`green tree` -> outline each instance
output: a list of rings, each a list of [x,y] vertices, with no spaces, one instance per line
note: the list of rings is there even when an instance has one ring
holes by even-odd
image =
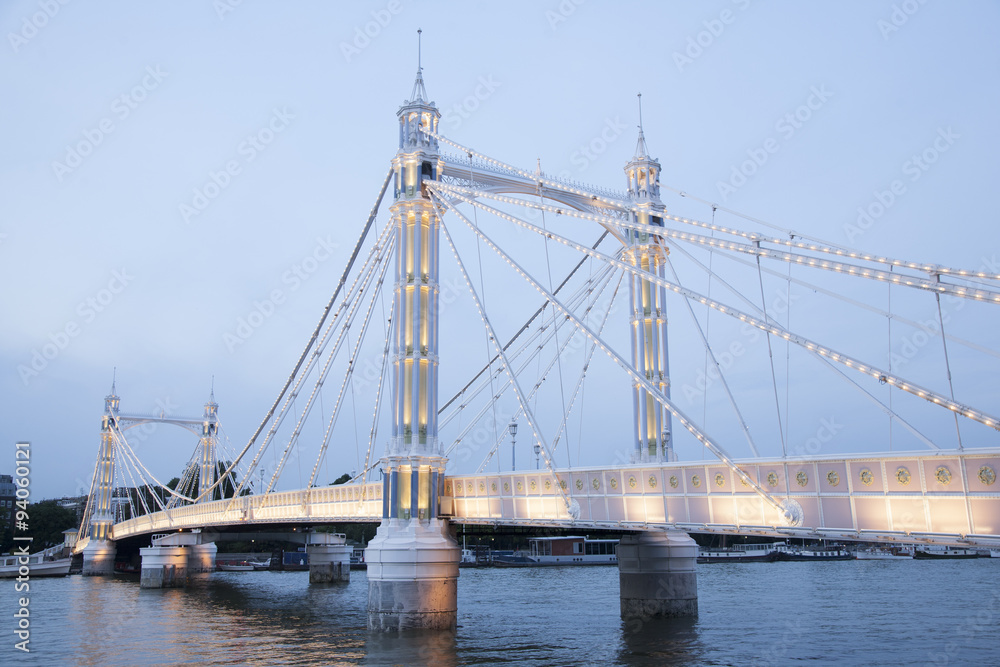
[[[27,530],[15,530],[15,536],[32,536],[31,549],[34,552],[63,542],[62,530],[78,527],[75,511],[60,506],[55,500],[47,500],[28,505]]]
[[[339,477],[329,485],[338,485],[343,484],[349,482],[352,478],[349,473],[345,473]]]

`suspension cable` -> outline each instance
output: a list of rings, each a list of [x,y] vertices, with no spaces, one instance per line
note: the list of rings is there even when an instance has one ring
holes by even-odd
[[[570,321],[599,347],[632,378],[634,382],[646,389],[653,398],[667,409],[700,442],[707,447],[743,481],[766,501],[787,518],[792,518],[792,512],[763,488],[735,463],[717,443],[698,428],[671,400],[667,398],[630,364],[618,354],[568,309],[553,295],[546,290],[514,260],[479,229],[475,229],[467,219],[449,203],[444,203],[477,234],[483,238],[484,242],[540,293],[548,298],[554,307],[558,308]],[[605,256],[605,261],[611,261],[635,275],[641,275],[648,280],[659,277],[649,271],[637,271],[628,264]],[[588,252],[600,254],[589,248]]]
[[[810,350],[815,350],[824,356],[877,380],[883,379],[897,388],[953,411],[996,430],[1000,430],[1000,419],[983,411],[953,401],[942,395],[896,375],[891,375],[879,368],[838,352],[800,335],[788,331],[776,324],[760,320],[736,309],[707,298],[697,292],[670,282],[650,272],[638,269],[605,254],[582,245],[552,232],[547,232],[552,239],[616,266],[686,297],[697,300],[719,311],[772,335],[780,336]],[[469,198],[459,197],[493,214],[540,234],[545,233],[536,226]],[[437,188],[440,184],[434,183],[428,185]]]
[[[382,185],[376,200],[345,269],[313,332],[308,340],[293,369],[278,395],[247,444],[241,451],[234,462],[233,467],[238,463],[254,444],[261,433],[267,425],[309,353],[319,334],[343,287],[373,223],[376,217],[386,190],[393,176],[394,170],[390,167]],[[234,499],[238,496],[246,482],[246,477],[234,492]],[[259,457],[254,457],[253,465],[249,469],[250,473],[255,470]]]
[[[779,436],[782,449],[782,456],[784,459],[787,455],[784,431],[782,425],[774,363],[772,348],[771,337],[766,336],[768,352],[776,410],[776,414],[779,432]],[[769,321],[767,313],[766,296],[764,290],[760,268],[760,256],[757,257],[758,270],[758,274],[763,314],[765,321]]]
[[[706,333],[703,330],[695,315],[693,306],[690,300],[684,299],[686,305],[696,328],[700,335],[706,350],[706,361],[710,357],[719,374],[720,379],[745,436],[747,440],[752,453],[755,458],[760,456],[749,429],[726,379],[724,372],[712,349]],[[675,281],[680,282],[676,271],[668,254],[667,264]],[[707,369],[706,372],[706,387],[705,394],[707,397]]]

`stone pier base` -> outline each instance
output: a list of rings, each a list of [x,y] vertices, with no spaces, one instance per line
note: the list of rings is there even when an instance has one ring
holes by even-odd
[[[113,574],[116,551],[115,543],[111,541],[91,541],[83,548],[83,565],[82,574],[86,576],[101,576]]]
[[[350,582],[350,556],[353,548],[346,544],[346,538],[343,534],[323,533],[312,533],[306,548],[309,559],[309,583]]]
[[[186,585],[187,579],[188,557],[188,547],[180,546],[153,546],[140,549],[141,565],[140,588],[161,588],[182,587]]]
[[[370,542],[365,554],[369,584],[368,609],[368,626],[371,631],[388,632],[415,629],[454,630],[457,625],[457,580],[459,573],[460,548],[452,537],[446,520],[387,519],[379,526],[376,537]]]
[[[697,616],[697,598],[696,563],[698,547],[691,537],[684,532],[668,530],[664,531],[651,531],[622,537],[617,552],[619,566],[621,614],[623,619],[644,618],[659,616]]]
[[[215,543],[211,542],[202,544],[196,544],[189,547],[190,550],[188,556],[187,569],[188,573],[211,572],[216,570],[216,558],[218,550]]]

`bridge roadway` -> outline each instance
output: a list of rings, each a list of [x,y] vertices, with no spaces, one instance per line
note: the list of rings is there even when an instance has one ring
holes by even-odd
[[[555,487],[556,482],[545,470],[450,476],[444,479],[440,513],[456,523],[617,530],[647,530],[673,528],[689,532],[1000,547],[1000,449],[859,455],[831,458],[756,459],[738,462],[739,467],[774,495],[792,497],[802,508],[801,523],[792,525],[720,462],[712,461],[558,470],[557,476],[579,508],[579,517],[573,521]],[[381,521],[383,498],[382,482],[321,487],[203,503],[157,512],[113,525],[112,540],[147,534],[200,528],[282,524],[295,525]]]

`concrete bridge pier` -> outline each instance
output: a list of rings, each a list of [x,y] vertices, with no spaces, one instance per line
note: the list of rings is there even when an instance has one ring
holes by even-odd
[[[697,597],[696,566],[698,546],[688,534],[681,531],[669,530],[665,531],[652,531],[623,536],[619,543],[617,553],[619,566],[621,615],[623,619],[697,615]]]
[[[83,549],[83,567],[82,574],[86,576],[100,576],[113,574],[116,551],[115,542],[108,540],[91,540]]]
[[[368,610],[368,628],[374,631],[399,631],[415,629],[455,630],[457,626],[457,580],[459,572],[460,549],[451,534],[447,520],[434,518],[429,520],[392,518],[383,521],[365,553],[369,585]]]
[[[346,538],[345,534],[329,533],[310,533],[306,547],[309,560],[309,583],[315,583],[350,582],[350,556],[353,548],[346,544]]]
[[[211,572],[216,570],[216,558],[218,550],[217,545],[213,542],[192,545],[188,554],[187,571],[190,573]]]
[[[186,585],[187,580],[189,548],[184,546],[153,546],[140,549],[141,565],[140,588],[165,588],[182,587]]]

